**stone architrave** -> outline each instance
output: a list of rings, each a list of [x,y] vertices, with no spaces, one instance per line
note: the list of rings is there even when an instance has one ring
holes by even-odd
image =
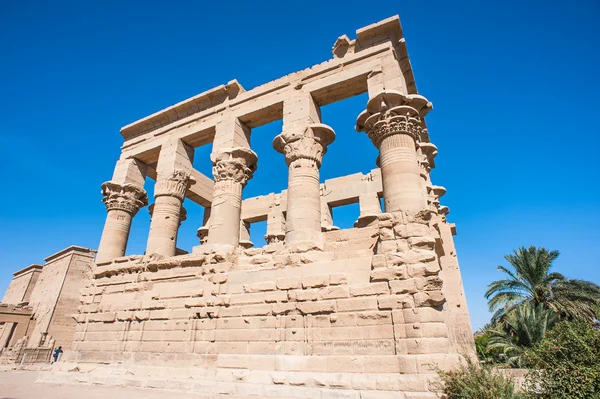
[[[356,127],[358,131],[365,131],[373,143],[379,150],[379,162],[382,174],[385,208],[385,212],[410,211],[420,211],[427,207],[426,195],[421,175],[421,168],[418,161],[416,143],[420,136],[421,124],[421,117],[431,108],[431,104],[423,97],[419,95],[404,95],[395,91],[383,91],[369,100],[367,105],[367,109],[359,115]]]
[[[169,257],[175,255],[176,249],[178,229],[185,216],[182,205],[187,189],[195,182],[189,172],[179,169],[175,169],[170,175],[157,181],[154,191],[155,201],[151,211],[152,217],[146,252],[146,254],[151,254],[155,253]]]
[[[240,229],[242,194],[242,190],[256,169],[257,156],[251,149],[240,147],[234,148],[224,148],[211,155],[213,166],[214,190],[207,243],[210,244],[238,246],[240,237]]]
[[[96,263],[106,262],[125,255],[126,248],[132,219],[140,208],[148,204],[148,200],[146,192],[142,187],[132,184],[118,184],[110,181],[102,184],[103,202],[106,204],[107,216],[96,259]]]
[[[286,221],[286,242],[297,249],[304,248],[308,249],[315,248],[321,248],[323,244],[323,237],[321,233],[321,209],[319,169],[321,165],[322,159],[327,150],[327,146],[335,140],[335,134],[332,128],[323,124],[309,124],[304,131],[284,131],[274,139],[273,144],[275,150],[284,154],[289,173],[288,182]]]

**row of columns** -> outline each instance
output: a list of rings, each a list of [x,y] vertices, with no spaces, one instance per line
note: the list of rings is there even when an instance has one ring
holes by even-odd
[[[365,132],[379,151],[378,164],[381,169],[386,212],[417,211],[427,208],[428,165],[422,160],[422,154],[434,151],[425,144],[417,145],[422,131],[422,118],[432,106],[424,97],[383,90],[368,101],[366,110],[358,116],[356,130]],[[332,128],[321,123],[319,109],[311,96],[306,94],[289,99],[283,106],[292,112],[284,114],[284,131],[273,140],[274,150],[283,154],[288,168],[287,208],[285,218],[285,241],[291,248],[306,249],[323,248],[322,222],[323,212],[321,201],[319,169],[328,146],[335,140],[335,134]],[[209,214],[205,215],[205,226],[198,231],[201,242],[211,245],[227,245],[235,247],[248,244],[247,227],[241,224],[242,191],[256,169],[257,155],[246,146],[248,133],[239,122],[228,131],[239,132],[237,141],[244,146],[218,149],[211,154],[214,181],[213,198]],[[168,257],[175,254],[178,227],[186,215],[182,205],[186,192],[194,182],[190,173],[193,150],[178,140],[162,148],[157,168],[158,174],[146,254],[157,253]],[[124,256],[132,217],[149,202],[142,185],[113,181],[102,184],[102,191],[108,214],[97,257],[97,263]],[[381,210],[377,194],[366,194],[360,199],[361,216],[357,222],[358,226],[368,224]],[[272,240],[279,241],[280,235]]]

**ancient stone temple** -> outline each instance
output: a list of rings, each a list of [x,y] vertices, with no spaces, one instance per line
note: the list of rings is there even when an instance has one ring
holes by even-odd
[[[73,317],[80,305],[80,290],[90,281],[94,266],[94,250],[76,246],[71,246],[46,258],[44,265],[33,264],[14,273],[13,278],[0,304],[0,364],[25,363],[48,361],[53,347],[60,345],[68,351],[71,347],[78,322]]]
[[[72,345],[51,380],[91,382],[194,391],[210,397],[233,396],[334,398],[435,398],[431,385],[432,365],[444,368],[456,366],[461,354],[472,352],[472,334],[453,239],[455,228],[446,219],[449,209],[439,203],[446,190],[432,183],[430,175],[437,152],[424,122],[433,105],[417,91],[398,16],[357,30],[355,40],[343,35],[334,42],[332,59],[247,91],[235,79],[120,129],[125,143],[111,179],[101,186],[107,213],[92,278],[82,290]],[[320,107],[368,92],[365,110],[347,123],[368,136],[379,152],[372,171],[321,181],[319,171],[329,146],[335,145],[335,132],[321,120]],[[276,120],[283,120],[283,130],[273,141],[274,154],[288,173],[288,190],[243,200],[242,191],[257,167],[257,156],[249,144],[253,129]],[[186,198],[207,209],[198,229],[199,244],[189,254],[177,249],[178,228],[187,215],[182,203]],[[145,255],[125,254],[132,220],[149,202],[152,217]],[[332,224],[331,207],[358,202],[361,212],[353,228],[340,230]],[[213,177],[206,176],[193,168],[194,149],[212,141]],[[258,221],[267,221],[266,246],[252,248],[247,226]],[[147,177],[156,180],[154,198],[149,199],[143,185]]]

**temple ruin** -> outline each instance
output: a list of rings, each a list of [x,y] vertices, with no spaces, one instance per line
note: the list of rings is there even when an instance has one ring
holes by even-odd
[[[446,189],[433,184],[430,177],[437,151],[424,122],[433,105],[417,91],[398,16],[357,30],[355,40],[343,35],[334,42],[331,60],[246,91],[236,79],[121,128],[124,144],[111,179],[101,185],[107,216],[92,272],[79,292],[80,307],[73,314],[72,340],[62,362],[54,366],[52,381],[113,384],[183,390],[212,397],[231,396],[338,398],[434,398],[431,365],[449,369],[473,349],[472,333],[453,238],[455,226],[447,221],[448,209],[439,202]],[[347,123],[367,135],[380,153],[372,171],[321,181],[319,171],[329,146],[335,145],[335,132],[321,120],[320,107],[368,92],[365,110]],[[274,154],[288,172],[288,187],[285,191],[242,200],[242,191],[256,169],[257,157],[250,144],[252,129],[282,119],[282,131],[273,141]],[[132,218],[150,202],[144,187],[146,177],[156,180],[146,254],[127,255],[126,251]],[[187,215],[182,205],[185,198],[206,208],[204,220],[198,222],[198,243],[189,254],[177,249],[178,228]],[[331,208],[358,202],[361,212],[352,229],[338,229],[332,223]],[[212,142],[212,178],[193,169],[194,149]],[[266,245],[257,249],[251,244],[247,226],[258,221],[267,221]]]

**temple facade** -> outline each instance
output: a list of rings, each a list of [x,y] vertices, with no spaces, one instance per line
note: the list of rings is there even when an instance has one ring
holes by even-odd
[[[34,264],[14,273],[13,278],[0,304],[0,364],[43,362],[49,361],[51,350],[56,346],[61,346],[68,351],[71,347],[77,325],[73,315],[77,313],[80,305],[80,289],[89,284],[94,268],[94,250],[76,246],[71,246],[46,258],[44,265]]]
[[[448,209],[439,202],[446,190],[431,181],[437,151],[424,122],[432,103],[417,91],[398,16],[357,30],[355,40],[343,35],[334,42],[331,59],[308,69],[297,72],[247,91],[235,79],[120,129],[125,143],[111,179],[101,186],[107,215],[93,269],[79,296],[81,304],[72,316],[75,330],[64,362],[56,366],[52,380],[167,388],[202,393],[208,395],[338,398],[434,398],[432,365],[444,369],[456,366],[462,354],[473,354],[473,338],[454,243],[455,226],[447,221]],[[335,131],[321,120],[320,107],[368,92],[364,111],[348,122],[368,137],[379,152],[372,171],[322,181],[319,172],[329,146],[335,145]],[[273,140],[274,153],[288,173],[288,188],[283,191],[243,200],[243,190],[257,168],[257,156],[249,143],[253,129],[276,120],[283,120],[282,132]],[[199,243],[190,254],[177,249],[178,229],[187,216],[182,204],[185,198],[204,207],[205,216],[198,230]],[[126,250],[132,219],[148,202],[152,217],[145,254],[129,255]],[[331,209],[335,207],[358,202],[361,212],[352,229],[340,229],[333,225]],[[212,142],[212,176],[205,176],[193,167],[194,149]],[[254,248],[248,230],[251,223],[267,222],[266,246]],[[156,180],[153,199],[148,198],[144,185],[147,178]]]

